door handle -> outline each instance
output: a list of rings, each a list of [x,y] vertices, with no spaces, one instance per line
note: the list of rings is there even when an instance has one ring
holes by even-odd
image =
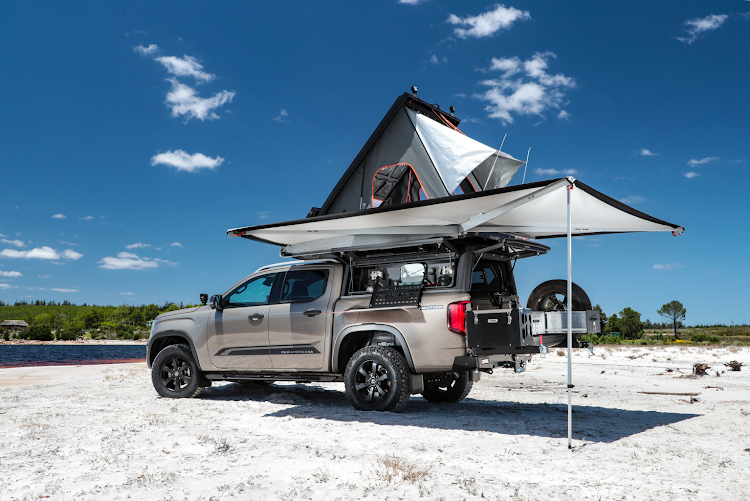
[[[263,314],[255,313],[253,314],[248,316],[248,319],[252,321],[258,321],[264,318],[264,316]]]
[[[319,310],[317,310],[311,309],[304,312],[304,315],[311,317],[318,315],[322,312]]]

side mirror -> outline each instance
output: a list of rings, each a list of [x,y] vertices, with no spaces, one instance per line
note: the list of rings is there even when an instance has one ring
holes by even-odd
[[[209,301],[209,305],[211,309],[215,309],[219,311],[223,310],[222,305],[222,296],[220,295],[212,295]]]

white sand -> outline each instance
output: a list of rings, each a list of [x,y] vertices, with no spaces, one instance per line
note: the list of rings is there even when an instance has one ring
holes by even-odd
[[[567,450],[566,359],[553,352],[544,359],[535,359],[527,372],[519,375],[503,370],[481,380],[464,403],[434,406],[416,395],[402,414],[355,412],[348,404],[341,384],[278,384],[266,387],[226,384],[208,389],[197,399],[175,400],[159,398],[151,386],[148,370],[141,364],[0,369],[0,500],[62,499],[284,500],[439,499],[704,500],[750,500],[750,365],[739,372],[724,372],[723,361],[738,360],[750,364],[750,349],[717,348],[597,348],[595,357],[577,349],[574,359],[574,450]],[[694,362],[709,362],[710,375],[699,378],[687,377]],[[638,391],[701,393],[693,404],[688,396],[648,395]]]

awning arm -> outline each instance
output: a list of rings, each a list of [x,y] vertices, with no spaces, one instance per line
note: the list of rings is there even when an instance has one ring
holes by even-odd
[[[553,191],[566,187],[576,182],[571,176],[554,182],[549,185],[534,192],[520,199],[515,200],[488,212],[476,215],[460,225],[460,228],[464,233],[491,220],[522,206]]]

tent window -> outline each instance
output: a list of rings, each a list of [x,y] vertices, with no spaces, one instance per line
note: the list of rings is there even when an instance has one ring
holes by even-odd
[[[429,198],[426,194],[416,173],[411,165],[406,163],[392,165],[379,168],[373,177],[372,186],[372,207],[386,206],[406,203],[425,199]]]

